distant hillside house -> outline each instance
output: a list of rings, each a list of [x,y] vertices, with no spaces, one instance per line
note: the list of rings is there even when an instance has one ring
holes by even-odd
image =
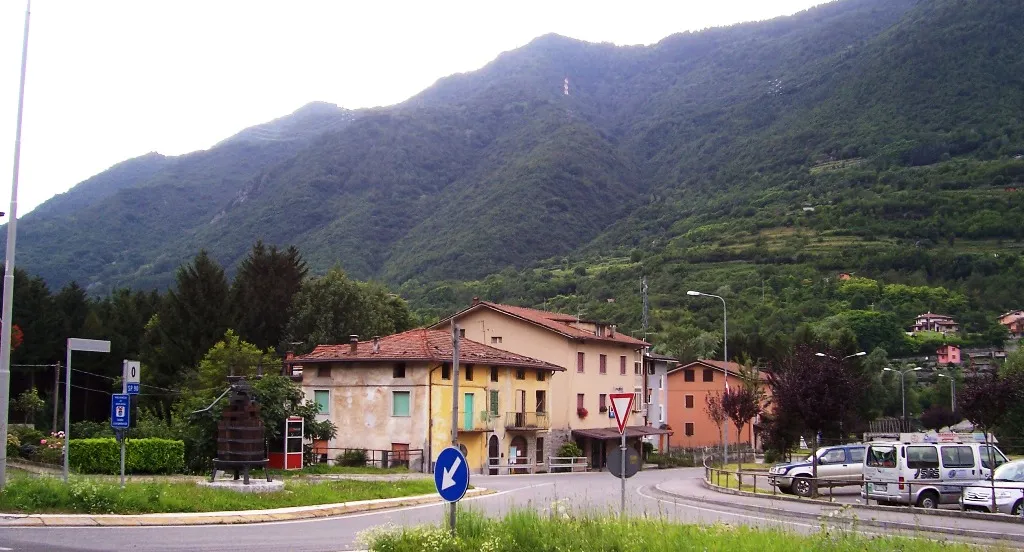
[[[955,345],[947,345],[940,346],[937,350],[937,364],[954,364],[958,365],[961,364],[961,352],[959,347]]]
[[[911,331],[916,333],[927,331],[936,332],[944,334],[951,333],[955,333],[959,331],[959,327],[956,321],[950,316],[927,312],[917,317]]]
[[[300,380],[304,394],[319,405],[319,419],[329,419],[338,427],[337,436],[329,443],[315,443],[314,449],[332,461],[344,448],[373,450],[375,459],[387,452],[390,466],[405,465],[415,471],[430,471],[439,452],[450,444],[453,403],[452,337],[449,331],[417,329],[380,338],[337,345],[319,345],[309,354],[285,359],[285,372]],[[472,472],[482,473],[496,463],[524,465],[523,471],[532,471],[545,462],[543,436],[549,425],[548,414],[556,404],[549,403],[552,374],[565,370],[556,365],[463,339],[460,345],[458,416],[458,441]]]
[[[1012,338],[1017,339],[1024,337],[1024,310],[1016,310],[1005,313],[999,317],[998,322],[1008,328],[1009,333]]]

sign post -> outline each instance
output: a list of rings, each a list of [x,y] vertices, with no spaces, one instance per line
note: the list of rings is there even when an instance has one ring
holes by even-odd
[[[634,397],[633,393],[612,393],[610,397],[612,407],[621,439],[620,444],[620,471],[619,475],[621,480],[620,515],[625,518],[625,483],[627,476],[626,468],[628,464],[626,450],[626,437],[624,431],[631,410]]]
[[[130,423],[130,395],[122,393],[120,394],[113,394],[111,397],[111,427],[116,430],[118,439],[120,442],[120,481],[122,490],[125,485],[125,433]]]
[[[452,371],[452,398],[451,449],[445,449],[442,454],[449,450],[453,450],[458,453],[458,458],[453,460],[451,472],[457,472],[460,464],[466,465],[466,461],[458,447],[459,361],[459,353],[460,341],[459,326],[452,319],[452,342],[453,348]],[[457,502],[465,492],[465,488],[455,500],[444,499],[450,501],[449,525],[451,533],[454,537],[456,530],[456,520]],[[444,488],[444,484],[452,482],[448,470],[444,470],[444,475],[448,475],[447,479],[442,478],[442,483],[438,487],[440,493]],[[438,468],[443,465],[439,456],[435,469],[435,483],[437,483]],[[466,486],[468,486],[468,464],[466,470]],[[442,498],[446,497],[442,492]]]

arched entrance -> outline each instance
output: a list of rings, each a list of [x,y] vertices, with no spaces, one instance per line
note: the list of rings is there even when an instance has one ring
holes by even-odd
[[[497,465],[499,462],[499,457],[500,451],[499,446],[499,440],[497,436],[492,434],[489,439],[488,446],[488,461],[489,465]],[[493,468],[489,470],[489,475],[498,475],[498,470]]]

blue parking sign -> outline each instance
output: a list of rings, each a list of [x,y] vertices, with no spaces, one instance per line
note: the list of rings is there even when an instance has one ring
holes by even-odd
[[[129,427],[130,423],[130,396],[127,394],[113,394],[111,402],[111,427],[117,429],[125,429]]]

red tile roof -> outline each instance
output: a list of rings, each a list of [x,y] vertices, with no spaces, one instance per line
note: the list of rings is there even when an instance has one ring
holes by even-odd
[[[688,369],[702,366],[707,368],[711,368],[724,373],[725,361],[706,359],[699,359],[695,361],[681,366],[668,371],[671,374],[684,369]],[[735,362],[728,362],[728,368],[730,377],[741,377],[742,365]],[[761,380],[767,380],[767,373],[761,369],[758,373]]]
[[[445,320],[433,326],[435,328],[446,324],[454,317],[458,317],[475,309],[482,308],[488,308],[518,318],[561,334],[571,338],[606,341],[642,347],[650,346],[645,341],[617,332],[612,335],[597,336],[592,332],[576,328],[569,324],[577,321],[576,316],[540,310],[531,308],[507,305],[485,301],[479,301],[470,307]]]
[[[351,344],[318,345],[311,353],[288,360],[292,363],[382,361],[408,361],[451,362],[453,353],[451,332],[421,328],[379,338],[375,353],[373,340],[359,341],[354,352],[351,349]],[[564,368],[539,360],[498,349],[463,338],[460,342],[460,362],[480,364],[534,368],[564,372]]]

